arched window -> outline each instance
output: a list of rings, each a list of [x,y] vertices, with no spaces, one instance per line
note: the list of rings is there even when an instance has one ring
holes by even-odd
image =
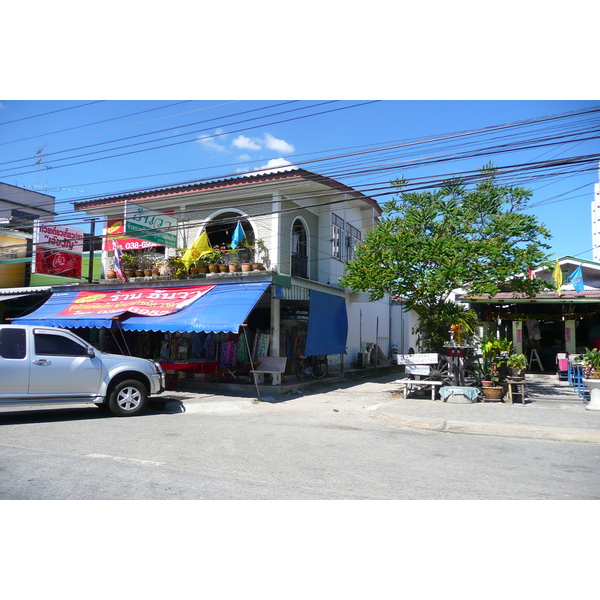
[[[300,219],[296,219],[293,224],[292,231],[291,257],[292,271],[292,275],[304,278],[308,278],[308,246],[306,229],[303,223]]]
[[[219,247],[229,248],[232,242],[234,232],[239,221],[244,231],[245,237],[243,245],[239,250],[240,256],[242,262],[252,262],[254,253],[252,249],[255,243],[255,235],[252,226],[246,217],[236,212],[230,211],[221,213],[213,217],[206,225],[206,231],[212,248]]]

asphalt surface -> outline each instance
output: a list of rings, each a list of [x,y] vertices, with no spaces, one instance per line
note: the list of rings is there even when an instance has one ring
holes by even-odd
[[[556,374],[527,374],[525,405],[520,401],[510,405],[507,396],[503,402],[482,402],[466,403],[451,401],[431,400],[430,392],[410,394],[404,399],[398,382],[404,375],[389,374],[350,381],[321,380],[318,386],[287,388],[287,393],[277,390],[268,385],[261,385],[258,394],[253,386],[239,386],[227,389],[207,387],[200,392],[190,391],[168,391],[160,398],[166,402],[164,410],[195,412],[223,412],[249,409],[256,404],[259,394],[262,402],[293,402],[301,397],[304,404],[309,397],[315,398],[333,389],[343,389],[349,396],[376,391],[378,402],[369,406],[373,416],[390,425],[442,432],[596,443],[600,445],[600,410],[586,410],[586,404],[568,382],[558,380]]]

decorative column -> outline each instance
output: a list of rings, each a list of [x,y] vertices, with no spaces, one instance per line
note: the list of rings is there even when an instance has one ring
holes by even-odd
[[[523,354],[523,321],[512,321],[512,330],[513,350],[515,354]]]

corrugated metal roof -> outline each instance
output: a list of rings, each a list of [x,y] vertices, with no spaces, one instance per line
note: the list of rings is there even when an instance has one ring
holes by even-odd
[[[13,294],[26,294],[38,292],[51,291],[53,286],[37,286],[35,287],[20,287],[4,288],[0,288],[0,294],[4,295]]]
[[[534,302],[542,300],[549,300],[558,302],[568,300],[580,301],[591,300],[600,300],[600,290],[596,289],[589,289],[579,293],[574,290],[563,290],[560,297],[556,291],[551,291],[539,293],[533,297],[523,293],[502,292],[493,296],[486,294],[479,296],[462,296],[463,301],[480,302]]]

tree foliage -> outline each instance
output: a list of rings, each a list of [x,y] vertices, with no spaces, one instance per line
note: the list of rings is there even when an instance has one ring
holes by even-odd
[[[549,262],[549,257],[544,253],[550,247],[543,242],[551,237],[548,229],[533,216],[523,213],[532,192],[520,187],[498,185],[495,177],[496,169],[490,164],[482,169],[480,179],[470,189],[459,179],[450,180],[434,191],[413,192],[403,191],[408,181],[399,179],[391,183],[399,189],[399,196],[383,206],[383,215],[377,226],[365,236],[364,242],[357,250],[355,259],[349,262],[341,283],[355,291],[368,292],[372,301],[387,295],[406,298],[405,308],[416,310],[423,327],[432,338],[432,329],[437,331],[433,345],[439,348],[440,336],[446,336],[450,325],[464,320],[464,324],[473,323],[472,315],[465,315],[465,307],[447,304],[453,290],[461,289],[469,295],[494,294],[507,289],[532,295],[552,285],[540,279],[532,280],[525,276],[528,270]]]

